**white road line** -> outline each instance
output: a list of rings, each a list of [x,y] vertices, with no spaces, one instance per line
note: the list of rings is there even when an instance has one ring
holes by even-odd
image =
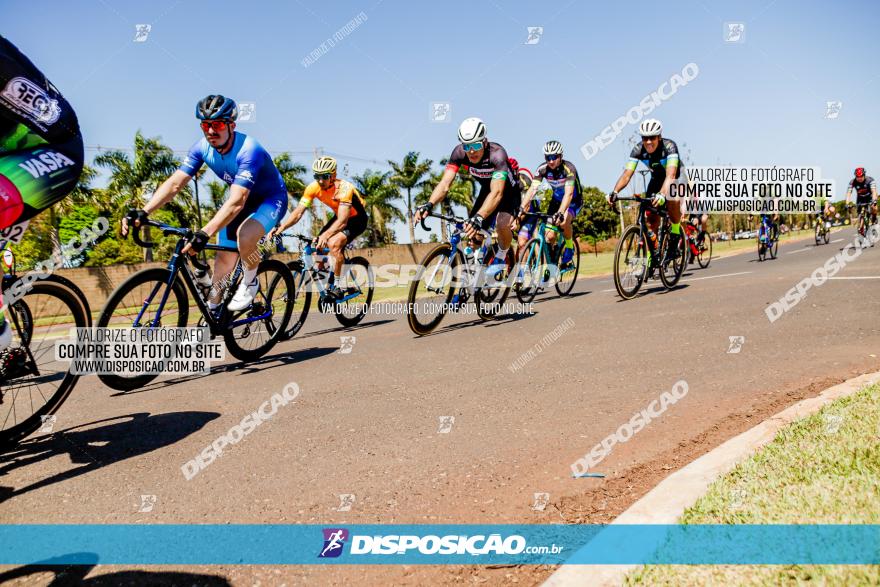
[[[803,249],[801,249],[793,251],[788,252],[785,254],[794,254],[807,251],[810,249],[805,248]]]
[[[830,243],[835,243],[842,242],[845,240],[841,238],[842,239],[838,239],[830,241]]]
[[[842,277],[828,277],[829,280],[865,280],[880,279],[880,276],[846,276]]]
[[[691,281],[704,280],[725,277],[736,276],[740,275],[749,274],[753,271],[745,271],[743,272],[732,273],[726,274],[718,275],[686,279],[681,281]]]

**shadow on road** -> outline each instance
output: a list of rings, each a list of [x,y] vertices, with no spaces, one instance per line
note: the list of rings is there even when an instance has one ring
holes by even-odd
[[[302,362],[335,353],[340,349],[332,347],[311,347],[294,351],[277,353],[265,356],[258,360],[245,363],[241,362],[213,367],[209,374],[199,375],[188,375],[175,378],[161,380],[150,383],[139,389],[114,393],[110,397],[128,396],[139,393],[159,390],[174,385],[193,382],[220,373],[232,373],[239,371],[243,375]]]
[[[66,565],[63,556],[59,558],[19,567],[0,573],[0,584],[4,584],[36,575],[31,581],[39,579],[41,584],[45,584],[51,587],[71,586],[75,585],[88,587],[145,586],[176,587],[182,585],[193,587],[227,587],[231,585],[225,578],[213,575],[178,572],[120,571],[89,578],[85,578],[95,568],[96,564],[80,565]],[[85,553],[74,553],[77,559],[82,559]],[[98,555],[91,555],[97,563]],[[51,579],[45,575],[52,575]]]
[[[298,334],[291,340],[297,340],[335,332],[349,332],[358,330],[373,326],[376,326],[394,322],[396,319],[382,319],[384,320],[379,320],[361,323],[355,326],[347,327],[340,326],[307,333],[308,334]]]
[[[221,415],[214,412],[177,412],[164,414],[135,413],[85,424],[26,441],[8,452],[0,455],[0,476],[22,467],[59,455],[68,455],[73,467],[67,470],[17,489],[0,485],[0,503],[24,493],[79,476],[126,459],[142,455],[172,444],[196,432]]]

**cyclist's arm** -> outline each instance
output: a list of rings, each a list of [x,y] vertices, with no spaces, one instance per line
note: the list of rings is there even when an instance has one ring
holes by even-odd
[[[678,168],[678,159],[668,161],[665,169],[666,171],[666,176],[663,184],[660,189],[660,193],[667,198],[669,198],[670,188],[675,179]]]
[[[202,230],[210,236],[217,234],[223,228],[227,225],[241,212],[245,205],[250,190],[237,184],[230,185],[230,194],[228,198],[210,221],[205,226]]]
[[[853,191],[853,186],[852,182],[850,182],[846,194],[846,204],[848,205],[850,204],[852,189]]]
[[[871,183],[871,198],[873,202],[876,202],[878,198],[878,194],[877,190],[876,181],[875,181]]]
[[[433,190],[428,202],[433,206],[442,201],[446,196],[454,180],[458,170],[458,166],[448,164],[440,180]]]
[[[635,168],[630,169],[629,167],[625,168],[620,177],[617,181],[613,190],[615,192],[619,192],[627,186],[631,179],[635,171]]]
[[[331,237],[340,232],[344,229],[350,216],[351,209],[351,205],[345,202],[341,202],[336,213],[336,218],[333,224],[324,232],[324,236],[328,238]]]
[[[522,200],[521,205],[521,209],[524,214],[529,208],[529,206],[535,195],[540,184],[540,182],[536,179],[531,185],[526,192]]]
[[[176,170],[169,178],[164,181],[154,193],[149,202],[146,203],[143,210],[148,214],[162,207],[176,196],[188,183],[193,178],[182,170]]]
[[[572,201],[575,188],[575,183],[573,179],[565,184],[564,193],[560,206],[559,211],[565,213],[568,209],[568,208]]]
[[[282,233],[296,224],[300,221],[308,206],[301,201],[300,202],[290,215],[285,218],[276,229],[276,233]]]

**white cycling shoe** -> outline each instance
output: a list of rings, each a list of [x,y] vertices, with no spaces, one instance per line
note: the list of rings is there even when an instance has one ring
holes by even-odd
[[[253,302],[259,287],[256,277],[249,285],[245,285],[244,282],[240,283],[235,295],[229,303],[228,308],[230,311],[235,312],[243,310],[249,307]]]

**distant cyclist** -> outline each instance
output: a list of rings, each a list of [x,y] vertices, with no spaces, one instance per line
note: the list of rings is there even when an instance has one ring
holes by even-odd
[[[534,182],[534,177],[531,171],[527,168],[519,167],[517,171],[523,195],[523,204],[528,204],[526,209],[520,208],[520,213],[516,216],[514,226],[518,226],[517,237],[517,248],[518,256],[521,256],[525,245],[533,236],[536,225],[536,219],[533,217],[527,217],[526,212],[533,213],[540,211],[539,202],[533,198],[530,202],[526,203],[525,198],[526,194]]]
[[[507,253],[511,245],[513,215],[520,204],[521,192],[518,178],[511,168],[507,152],[500,144],[488,141],[486,126],[482,120],[473,117],[462,121],[458,131],[459,145],[453,149],[442,178],[432,192],[428,202],[417,209],[413,219],[414,224],[427,217],[435,205],[445,198],[459,170],[463,169],[479,184],[480,190],[463,229],[467,237],[472,238],[481,230],[491,231],[493,224],[497,232],[498,246],[495,257],[490,261],[490,275],[498,278],[498,267],[504,267]]]
[[[350,285],[342,281],[345,247],[366,230],[368,220],[364,199],[353,184],[343,179],[337,179],[337,162],[333,157],[325,156],[315,160],[312,166],[315,180],[306,187],[297,207],[279,226],[270,233],[270,238],[283,232],[299,222],[316,197],[335,213],[326,223],[317,237],[318,248],[330,248],[330,255],[334,261],[334,281],[328,289],[327,295],[340,299],[346,292]]]
[[[613,206],[619,191],[627,186],[640,162],[651,170],[651,178],[647,188],[647,194],[652,196],[652,204],[657,207],[665,206],[670,218],[670,248],[675,256],[679,255],[678,245],[681,234],[681,209],[679,200],[669,198],[671,184],[683,181],[684,175],[677,145],[670,139],[662,137],[662,123],[655,119],[646,119],[638,126],[643,144],[635,146],[625,167],[613,190],[605,197]],[[659,228],[660,217],[650,211],[647,216],[650,228],[656,233]]]
[[[538,168],[535,175],[535,182],[524,198],[523,209],[529,204],[541,181],[545,181],[552,189],[552,198],[546,214],[553,215],[552,223],[561,226],[565,240],[561,263],[563,269],[571,264],[574,256],[573,228],[572,223],[583,206],[583,192],[576,167],[570,161],[563,159],[563,146],[559,141],[549,140],[543,147],[545,161]],[[553,230],[547,230],[546,237],[549,243],[553,244],[557,235]]]
[[[222,288],[218,286],[221,280],[232,274],[240,255],[243,268],[243,277],[235,294],[228,307],[231,311],[240,311],[251,305],[258,289],[256,274],[261,256],[256,245],[280,220],[287,206],[288,196],[284,182],[269,153],[253,138],[235,130],[238,108],[232,99],[219,95],[209,95],[197,103],[195,113],[205,136],[194,144],[180,167],[157,189],[148,203],[140,210],[131,210],[123,220],[122,236],[127,235],[130,225],[138,226],[146,221],[149,214],[165,205],[179,193],[205,164],[223,181],[230,186],[228,198],[209,222],[195,234],[193,239],[182,251],[194,255],[202,251],[210,239],[216,234],[220,246],[237,247],[239,252],[217,251],[209,306],[213,311],[219,307]]]
[[[0,230],[29,220],[68,195],[75,187],[82,171],[84,158],[83,141],[75,111],[57,89],[26,56],[4,37],[0,35]],[[3,305],[0,300],[0,351],[11,343],[11,332],[4,318]]]
[[[866,171],[864,167],[855,168],[854,177],[850,182],[846,194],[846,204],[850,205],[852,191],[855,190],[856,194],[856,198],[857,214],[859,214],[862,208],[866,206],[870,206],[872,217],[872,224],[877,222],[877,204],[878,194],[875,179],[866,175]],[[861,230],[861,225],[858,230]]]

